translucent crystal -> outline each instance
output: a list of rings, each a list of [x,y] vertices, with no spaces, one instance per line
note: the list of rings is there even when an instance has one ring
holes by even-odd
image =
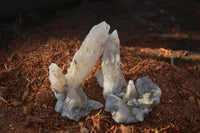
[[[105,43],[105,49],[103,54],[102,67],[102,71],[97,72],[96,74],[99,84],[103,86],[103,91],[104,97],[109,94],[113,94],[121,92],[122,88],[128,83],[125,80],[120,67],[120,49],[118,34],[116,30],[115,29],[108,37]]]
[[[116,122],[121,123],[125,123],[136,122],[138,121],[132,114],[131,110],[129,108],[120,97],[117,96],[110,93],[108,96],[107,94],[105,106],[105,111],[107,111],[111,113],[112,115],[112,117]]]
[[[135,86],[132,80],[129,81],[128,86],[127,84],[122,73],[120,66],[120,47],[119,40],[116,29],[112,34],[109,35],[105,43],[105,48],[102,61],[102,71],[96,72],[96,76],[99,83],[103,88],[103,92],[106,103],[105,104],[105,110],[111,113],[114,120],[119,123],[127,123],[143,121],[144,119],[145,114],[148,114],[152,109],[155,106],[160,102],[161,90],[156,84],[154,84],[152,80],[147,77],[137,79],[136,84]]]
[[[51,63],[49,67],[49,79],[51,83],[51,87],[54,92],[59,94],[64,93],[65,93],[66,89],[67,88],[65,88],[67,84],[67,80],[61,69],[57,64],[53,63]]]
[[[136,88],[132,80],[129,80],[129,82],[127,86],[126,93],[124,95],[123,99],[129,100],[135,98],[137,98],[138,97]]]
[[[49,78],[51,83],[51,87],[54,92],[57,99],[58,100],[55,109],[56,111],[60,112],[63,117],[67,117],[74,120],[78,121],[81,118],[89,114],[92,110],[100,108],[104,106],[100,103],[92,100],[89,100],[83,91],[81,87],[81,84],[85,79],[92,69],[103,52],[105,42],[108,36],[108,31],[109,33],[110,26],[104,22],[94,26],[86,37],[81,46],[79,50],[76,52],[68,70],[68,74],[64,75],[59,67],[55,64],[51,64],[49,68]]]
[[[103,22],[95,26],[91,29],[89,33],[86,37],[78,51],[75,54],[73,60],[70,65],[70,67],[68,70],[68,74],[66,75],[67,79],[67,84],[69,88],[78,88],[80,84],[84,81],[88,74],[89,74],[99,58],[102,54],[104,49],[104,44],[108,36],[108,34],[110,27],[106,22]]]
[[[154,83],[153,82],[149,77],[150,76],[146,76],[142,78],[138,78],[136,81],[136,86],[138,93],[138,95],[141,97],[138,99],[138,103],[142,106],[147,108],[151,108],[159,104],[160,103],[161,89]]]
[[[66,97],[67,85],[67,80],[65,76],[62,72],[61,68],[56,64],[55,63],[51,63],[49,67],[49,79],[51,83],[51,88],[54,93],[56,98],[57,98],[57,102],[55,108],[55,109],[57,112],[61,112],[63,104],[64,101]]]

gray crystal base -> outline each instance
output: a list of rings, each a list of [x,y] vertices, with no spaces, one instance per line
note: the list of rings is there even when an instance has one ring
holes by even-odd
[[[96,110],[102,108],[103,106],[102,104],[98,102],[93,100],[89,100],[83,91],[82,88],[79,88],[80,96],[81,100],[76,97],[72,97],[73,95],[69,93],[68,93],[66,97],[63,96],[66,94],[55,94],[56,98],[58,99],[55,107],[55,111],[60,112],[62,117],[66,117],[73,120],[78,121],[82,118],[88,115],[92,110]]]
[[[140,78],[136,80],[136,85],[131,81],[130,80],[127,86],[127,87],[123,89],[120,93],[109,93],[105,98],[105,111],[107,111],[111,113],[113,119],[118,123],[133,123],[140,122],[144,120],[145,115],[147,115],[152,111],[153,107],[154,107],[160,103],[161,90],[147,75],[146,77]]]

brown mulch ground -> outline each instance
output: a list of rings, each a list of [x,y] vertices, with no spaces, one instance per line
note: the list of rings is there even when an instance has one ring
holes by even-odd
[[[64,17],[53,18],[55,19],[47,24],[35,26],[28,26],[13,36],[13,40],[6,38],[2,39],[0,35],[0,42],[4,42],[11,41],[12,43],[7,50],[0,50],[0,94],[8,103],[0,101],[0,132],[14,132],[18,133],[23,132],[49,133],[54,132],[58,133],[87,131],[94,132],[121,132],[125,133],[130,132],[200,132],[200,58],[199,49],[200,40],[199,23],[199,11],[200,3],[196,1],[177,0],[165,2],[157,0],[151,0],[145,1],[137,0],[133,1],[129,0],[118,0],[117,2],[111,3],[93,3],[81,8],[73,9],[65,13]],[[48,77],[48,66],[53,62],[57,63],[62,69],[64,73],[66,73],[74,54],[81,45],[81,42],[93,25],[105,20],[113,27],[118,29],[119,36],[121,43],[121,65],[123,73],[127,81],[131,79],[134,81],[138,78],[148,75],[162,90],[161,101],[145,119],[143,122],[125,125],[114,122],[109,113],[104,111],[104,108],[92,112],[86,117],[77,122],[62,117],[54,111],[56,100],[50,87],[50,83]],[[102,93],[102,88],[100,87],[94,74],[98,70],[102,68],[100,59],[91,73],[82,84],[84,91],[89,98],[105,104]],[[171,65],[172,58],[174,65]],[[10,32],[7,33],[11,36]]]
[[[56,100],[52,91],[51,92],[50,83],[48,77],[48,67],[52,61],[56,63],[62,68],[62,70],[66,73],[74,54],[82,43],[77,39],[71,40],[65,39],[67,40],[57,40],[51,41],[43,45],[38,45],[30,47],[25,46],[23,47],[12,46],[13,51],[10,55],[1,50],[1,60],[0,65],[1,69],[0,76],[0,85],[8,88],[3,91],[3,96],[8,102],[8,104],[0,102],[1,109],[0,113],[4,114],[4,116],[0,118],[2,132],[47,132],[64,131],[79,132],[82,127],[86,128],[92,132],[126,132],[130,131],[145,132],[155,131],[162,132],[188,132],[186,131],[194,132],[200,130],[200,117],[199,113],[200,109],[200,92],[199,88],[200,84],[200,80],[199,75],[192,74],[185,69],[178,66],[172,66],[163,58],[146,55],[144,53],[134,52],[134,48],[130,47],[121,47],[121,66],[126,79],[136,81],[137,78],[149,75],[153,80],[162,90],[161,103],[147,116],[145,118],[144,122],[126,125],[118,124],[112,120],[111,115],[102,109],[93,112],[88,116],[79,122],[60,117],[60,115],[54,111]],[[101,62],[100,59],[92,72],[86,79],[83,84],[83,88],[88,97],[104,104],[104,100],[102,94],[102,89],[98,84],[94,74],[98,70],[100,69]]]

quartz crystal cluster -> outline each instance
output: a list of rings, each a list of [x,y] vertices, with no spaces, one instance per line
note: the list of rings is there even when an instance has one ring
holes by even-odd
[[[134,86],[134,84],[132,80],[131,80],[127,83],[125,80],[120,67],[120,47],[118,35],[116,30],[111,34],[109,35],[105,43],[105,49],[103,54],[102,65],[102,71],[100,71],[96,72],[96,76],[99,83],[102,88],[103,86],[103,94],[106,102],[105,103],[105,110],[111,113],[114,120],[119,123],[127,123],[143,121],[144,119],[144,115],[149,113],[152,109],[155,106],[159,104],[160,100],[161,93],[161,89],[155,84],[153,82],[148,76],[141,78],[137,79],[137,80]]]
[[[51,83],[51,87],[54,92],[57,102],[55,108],[56,111],[61,113],[61,115],[77,121],[81,118],[88,115],[91,111],[103,107],[102,103],[88,99],[81,87],[82,83],[86,77],[91,71],[94,66],[101,55],[103,55],[102,62],[102,70],[97,72],[96,71],[96,75],[98,82],[103,89],[103,94],[105,101],[105,110],[111,113],[114,120],[119,123],[127,123],[143,121],[144,120],[144,116],[150,112],[154,106],[158,105],[160,101],[161,89],[147,76],[142,78],[138,78],[135,83],[131,80],[127,83],[125,79],[121,70],[120,63],[120,43],[116,29],[110,35],[109,32],[110,26],[104,22],[94,26],[90,31],[83,42],[81,48],[76,52],[66,75],[62,73],[61,69],[53,62],[49,67],[49,78]]]
[[[61,116],[66,117],[70,119],[78,121],[81,118],[88,115],[91,111],[102,107],[104,106],[100,103],[92,100],[89,100],[83,91],[81,87],[81,83],[83,82],[94,66],[101,55],[102,55],[106,39],[107,39],[110,26],[104,22],[94,26],[90,31],[83,42],[79,50],[76,52],[68,70],[68,74],[64,75],[61,70],[55,63],[51,63],[49,67],[49,79],[51,83],[51,87],[57,99],[57,104],[56,102],[55,110],[60,113],[61,113]]]

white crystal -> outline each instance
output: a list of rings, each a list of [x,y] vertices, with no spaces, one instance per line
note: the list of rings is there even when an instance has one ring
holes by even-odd
[[[129,82],[127,86],[126,93],[124,95],[123,99],[128,101],[129,100],[135,98],[137,98],[137,91],[134,84],[132,80],[129,80]]]
[[[58,94],[63,93],[65,93],[66,89],[65,87],[67,83],[67,80],[65,76],[62,72],[61,68],[56,64],[55,63],[51,63],[49,67],[49,79],[51,83],[51,87],[52,89],[55,93],[60,93]]]
[[[136,81],[136,86],[138,93],[139,94],[141,98],[138,99],[139,104],[143,105],[141,106],[145,106],[149,107],[147,106],[153,107],[159,104],[160,103],[161,89],[154,83],[153,82],[149,77],[150,76],[146,76],[142,78],[138,78]]]
[[[110,94],[108,96],[107,94],[105,106],[105,111],[107,111],[111,113],[112,114],[112,118],[117,122],[120,123],[124,123],[137,122],[138,120],[133,116],[131,111],[127,105],[126,107],[126,103],[125,105],[121,98],[117,97],[116,95]]]
[[[67,84],[69,88],[78,88],[80,84],[84,81],[88,74],[89,74],[99,58],[102,54],[104,49],[104,42],[106,41],[110,27],[107,23],[103,22],[99,24],[94,26],[86,37],[78,51],[75,54],[68,70],[68,74],[66,75],[67,79]]]
[[[122,88],[127,84],[122,73],[120,66],[120,52],[119,48],[120,48],[118,35],[116,30],[115,29],[108,37],[105,43],[105,49],[103,54],[102,67],[102,73],[101,71],[96,73],[97,78],[100,85],[103,85],[103,92],[105,98],[109,93],[113,94],[121,92]],[[102,82],[103,80],[103,84]]]
[[[142,110],[137,108],[133,108],[132,111],[132,112],[135,116],[137,120],[142,121],[144,120],[144,112]]]
[[[62,110],[63,103],[66,97],[66,93],[67,89],[66,84],[67,84],[67,80],[65,76],[62,72],[61,68],[56,64],[55,63],[51,63],[49,67],[49,79],[51,83],[51,88],[54,93],[56,98],[57,98],[57,102],[55,108],[55,109],[57,112],[61,112]]]
[[[61,70],[56,64],[52,63],[49,67],[49,78],[51,83],[51,87],[57,99],[57,103],[55,109],[56,111],[61,113],[61,116],[78,121],[81,118],[89,114],[92,110],[100,108],[104,106],[100,103],[92,100],[89,100],[83,91],[81,87],[82,82],[83,82],[92,69],[103,52],[105,40],[107,39],[110,26],[104,22],[94,26],[86,37],[81,46],[79,50],[76,52],[68,70],[68,74],[64,75]]]
[[[148,77],[140,78],[136,81],[136,87],[131,79],[128,84],[128,85],[124,78],[120,65],[120,47],[119,40],[116,29],[112,34],[109,35],[105,43],[105,48],[103,56],[102,65],[102,71],[97,72],[96,75],[97,79],[99,83],[103,88],[103,94],[106,102],[105,105],[105,110],[111,113],[114,120],[119,123],[127,123],[143,121],[144,119],[145,114],[148,114],[152,109],[155,106],[160,102],[161,90],[158,86],[154,84],[152,80]]]
[[[95,74],[95,75],[97,78],[98,82],[101,87],[103,87],[103,82],[104,78],[103,80],[103,75],[102,71],[97,71]]]
[[[66,99],[66,94],[64,93],[60,93],[62,94],[56,93],[54,91],[55,98],[56,96],[57,102],[55,107],[55,111],[59,112],[60,114],[62,112],[62,108],[64,103],[65,97]]]

